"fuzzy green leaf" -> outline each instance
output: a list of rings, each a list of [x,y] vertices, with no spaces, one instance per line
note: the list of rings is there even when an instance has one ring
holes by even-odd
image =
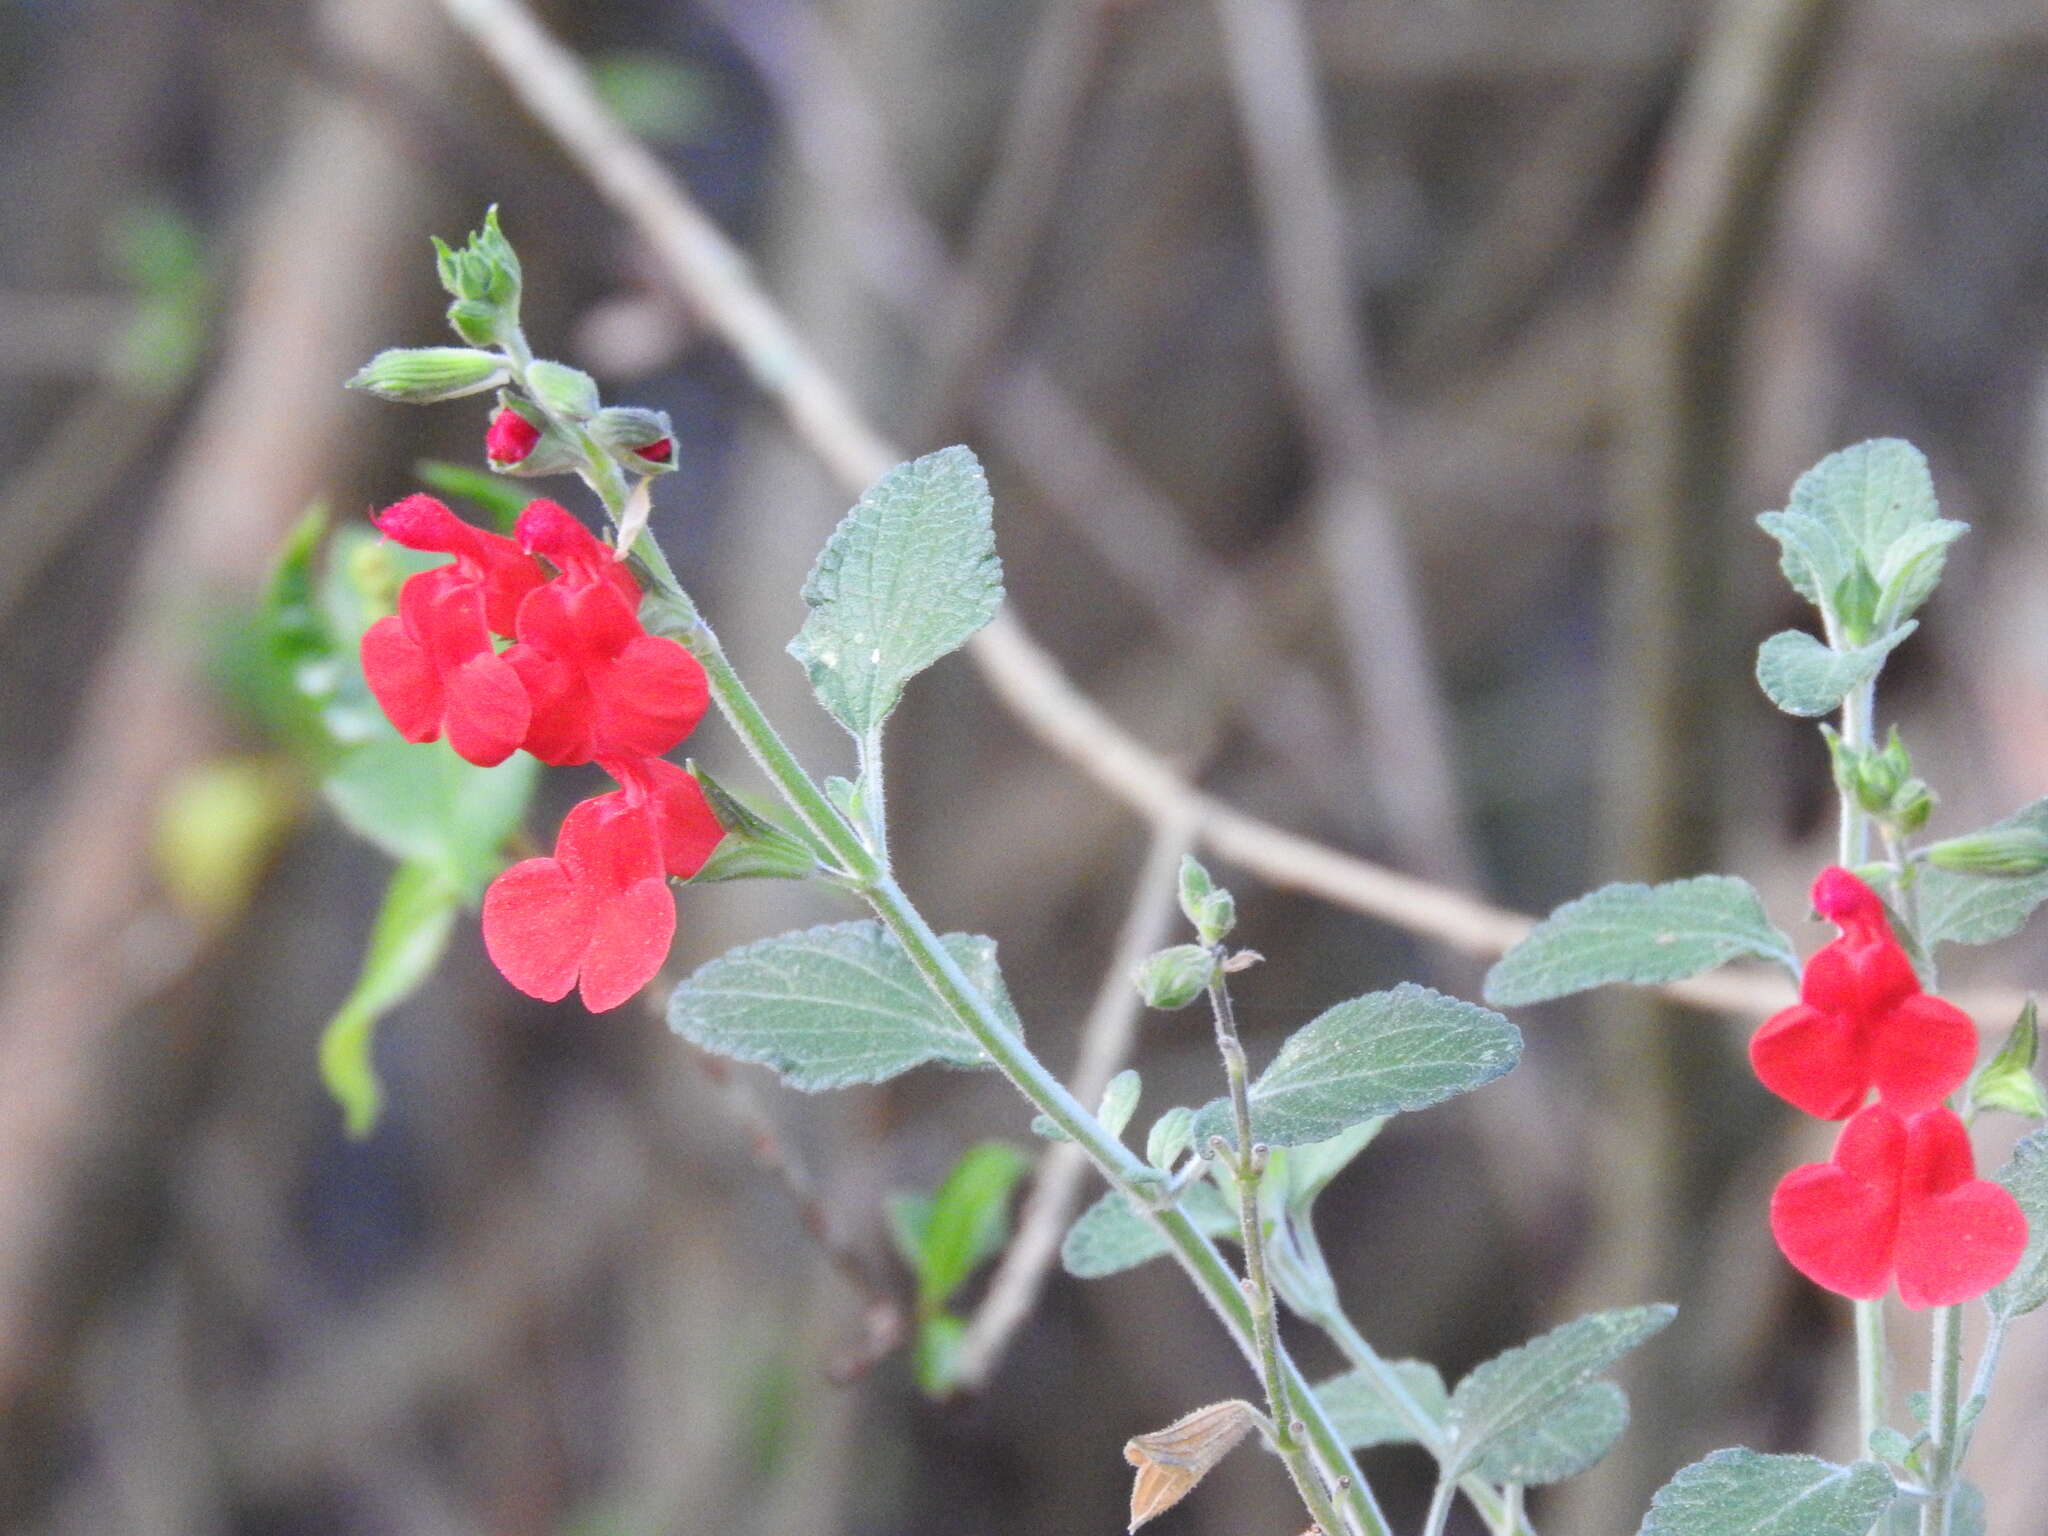
[[[1337,1004],[1293,1034],[1249,1090],[1253,1138],[1275,1148],[1325,1141],[1374,1118],[1423,1108],[1493,1081],[1514,1066],[1522,1051],[1519,1030],[1495,1012],[1408,982],[1398,987]],[[1236,1143],[1229,1101],[1220,1098],[1199,1111],[1194,1128],[1196,1147],[1206,1147],[1217,1135]]]
[[[1876,1462],[1861,1461],[1845,1467],[1803,1455],[1766,1455],[1742,1448],[1720,1450],[1684,1469],[1656,1494],[1638,1536],[1864,1536],[1892,1502],[1896,1490],[1888,1472]]]
[[[1793,588],[1818,608],[1825,607],[1831,596],[1854,570],[1854,550],[1845,549],[1826,522],[1810,513],[1775,511],[1761,514],[1756,521],[1781,545],[1781,568]]]
[[[1877,618],[1880,631],[1910,617],[1933,593],[1943,574],[1948,546],[1969,529],[1967,523],[1939,518],[1913,527],[1894,541],[1874,575],[1880,594]]]
[[[1881,571],[1893,545],[1919,525],[1932,523],[1939,513],[1930,470],[1923,454],[1901,439],[1873,439],[1828,455],[1795,482],[1786,512],[1803,513],[1821,520],[1873,575]]]
[[[1136,1211],[1119,1191],[1109,1190],[1083,1213],[1068,1231],[1061,1250],[1062,1263],[1070,1274],[1083,1279],[1102,1278],[1134,1267],[1169,1253],[1169,1242],[1147,1218]],[[1179,1199],[1179,1209],[1209,1238],[1233,1237],[1239,1230],[1238,1218],[1213,1185],[1203,1182],[1192,1185]]]
[[[1448,1423],[1453,1442],[1444,1467],[1446,1477],[1463,1476],[1502,1441],[1512,1441],[1538,1430],[1599,1373],[1668,1325],[1677,1310],[1665,1304],[1596,1313],[1573,1321],[1483,1363],[1462,1380],[1453,1394]]]
[[[1306,1213],[1330,1182],[1370,1145],[1386,1122],[1382,1116],[1365,1121],[1326,1141],[1295,1146],[1285,1151],[1285,1197],[1288,1208],[1297,1213]]]
[[[1337,1434],[1353,1449],[1364,1449],[1379,1445],[1415,1443],[1419,1440],[1409,1418],[1394,1405],[1373,1375],[1358,1368],[1317,1385],[1316,1395]],[[1421,1360],[1396,1360],[1387,1364],[1411,1399],[1433,1423],[1441,1424],[1449,1409],[1449,1393],[1437,1368]]]
[[[361,1138],[372,1132],[381,1110],[382,1091],[372,1058],[375,1028],[383,1017],[407,998],[431,974],[445,950],[464,893],[434,863],[402,863],[394,873],[372,928],[363,963],[353,989],[323,1030],[317,1049],[322,1080],[342,1110],[348,1136]]]
[[[793,1087],[808,1091],[885,1081],[927,1061],[974,1067],[991,1064],[977,1041],[940,1003],[906,953],[877,922],[861,921],[821,926],[745,945],[705,964],[677,987],[669,1006],[669,1026],[684,1038],[712,1052],[771,1066]],[[979,990],[1018,1028],[997,966],[995,944],[984,936],[945,935],[944,945]]]
[[[1769,637],[1759,649],[1756,672],[1759,685],[1777,707],[1794,716],[1810,718],[1828,714],[1840,706],[1843,698],[1878,675],[1888,654],[1918,626],[1910,620],[1878,640],[1847,652],[1836,651],[1802,631],[1788,630]]]
[[[2007,1279],[1990,1293],[1986,1300],[1993,1312],[2008,1319],[2032,1312],[2048,1302],[2048,1129],[2031,1134],[2016,1146],[2010,1159],[1994,1177],[2015,1196],[2028,1221],[2028,1241],[2021,1259]]]
[[[1485,984],[1486,1000],[1500,1006],[1520,1006],[1550,1000],[1611,983],[1659,984],[1692,976],[1747,955],[1778,961],[1797,974],[1799,960],[1790,941],[1770,923],[1755,889],[1736,877],[1702,876],[1652,887],[1639,884],[1612,884],[1558,908],[1490,969]]]
[[[2048,874],[2014,878],[1976,876],[1928,866],[1918,874],[1916,890],[1922,935],[1929,946],[1939,943],[1987,944],[2017,933],[2036,908],[2048,899]],[[2048,800],[2040,800],[1993,825],[1988,832],[2019,828],[2048,834]]]
[[[1626,1394],[1611,1381],[1592,1381],[1565,1398],[1545,1416],[1520,1431],[1499,1436],[1480,1454],[1473,1470],[1488,1481],[1536,1486],[1561,1481],[1586,1471],[1609,1453],[1627,1427],[1629,1412]]]
[[[1966,1480],[1959,1480],[1952,1493],[1947,1528],[1948,1536],[1985,1536],[1987,1517],[1986,1501],[1980,1488]],[[1920,1536],[1922,1502],[1906,1497],[1895,1499],[1876,1529],[1876,1536]]]
[[[487,769],[464,761],[443,740],[423,746],[386,738],[349,750],[322,783],[330,806],[351,829],[398,860],[429,865],[473,901],[504,864],[502,848],[523,820],[538,779],[538,762],[521,753]]]
[[[907,680],[962,644],[993,617],[1003,597],[1002,574],[994,543],[991,498],[981,466],[969,449],[954,446],[895,468],[867,492],[833,533],[802,591],[812,612],[790,647],[827,710],[858,738],[878,728],[896,706]]]

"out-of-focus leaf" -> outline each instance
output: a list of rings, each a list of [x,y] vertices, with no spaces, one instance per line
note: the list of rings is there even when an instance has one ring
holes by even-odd
[[[504,864],[503,847],[524,819],[538,776],[538,762],[520,753],[489,769],[465,762],[443,741],[419,746],[393,738],[357,747],[341,758],[322,784],[330,805],[349,827],[399,861],[432,866],[445,881],[473,901]]]
[[[1638,1536],[1865,1536],[1895,1498],[1895,1487],[1887,1471],[1876,1462],[1861,1461],[1845,1467],[1802,1455],[1767,1455],[1743,1448],[1724,1449],[1680,1471],[1653,1499]]]

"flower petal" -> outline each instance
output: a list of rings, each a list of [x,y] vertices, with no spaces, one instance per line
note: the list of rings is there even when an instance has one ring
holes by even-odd
[[[1917,992],[1905,998],[1875,1021],[1864,1041],[1874,1085],[1885,1102],[1907,1114],[1936,1107],[1966,1081],[1977,1059],[1977,1029],[1967,1014],[1941,998]]]
[[[1896,1267],[1902,1302],[1912,1309],[1951,1305],[1979,1297],[2005,1279],[2022,1257],[2028,1238],[2028,1222],[2012,1193],[1988,1180],[1972,1179],[1944,1194],[1908,1204],[1902,1212],[1897,1240]]]
[[[709,702],[708,681],[701,665],[677,641],[643,634],[622,648],[614,661],[591,679],[600,710],[596,729],[601,755],[658,757],[677,746],[699,723]]]
[[[604,1012],[632,998],[656,975],[668,954],[676,923],[674,901],[665,880],[656,876],[638,882],[597,908],[595,928],[582,962],[580,992],[585,1006],[592,1012]]]
[[[486,651],[454,670],[445,680],[445,721],[450,746],[467,761],[486,767],[502,762],[516,750],[528,734],[531,711],[527,691],[518,674],[502,657]]]
[[[407,633],[401,619],[394,615],[378,620],[365,631],[359,652],[367,685],[402,738],[417,743],[432,741],[441,734],[443,698],[439,677],[423,647]]]
[[[1803,1002],[1779,1012],[1760,1028],[1749,1046],[1754,1073],[1767,1088],[1800,1109],[1821,1119],[1840,1119],[1853,1114],[1867,1096],[1869,1081],[1852,1022]]]
[[[577,890],[565,868],[554,858],[535,858],[512,865],[491,882],[483,903],[482,930],[488,957],[510,983],[524,993],[550,1002],[565,997],[575,984],[596,923],[590,901]]]
[[[1771,1202],[1770,1220],[1773,1235],[1788,1261],[1805,1276],[1832,1292],[1859,1299],[1874,1299],[1884,1295],[1890,1284],[1897,1211],[1895,1195],[1867,1184],[1832,1162],[1795,1167],[1778,1185]]]

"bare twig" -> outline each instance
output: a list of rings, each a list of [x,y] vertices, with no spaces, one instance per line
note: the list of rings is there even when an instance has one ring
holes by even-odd
[[[1406,868],[1470,885],[1477,872],[1458,809],[1446,711],[1423,628],[1404,540],[1383,481],[1376,405],[1366,371],[1367,343],[1347,276],[1342,204],[1317,90],[1306,26],[1297,0],[1216,0],[1235,99],[1251,160],[1273,294],[1279,352],[1294,401],[1315,452],[1317,485],[1311,498],[1353,681],[1367,725],[1366,753],[1391,840]]]
[[[1020,1211],[1016,1233],[962,1339],[955,1362],[955,1377],[960,1390],[975,1391],[987,1384],[1015,1331],[1028,1317],[1057,1253],[1090,1166],[1084,1150],[1074,1142],[1055,1144],[1041,1160],[1035,1182]],[[1164,942],[1174,910],[1179,865],[1190,844],[1190,828],[1181,820],[1158,824],[1117,944],[1084,1026],[1081,1051],[1070,1086],[1082,1103],[1094,1104],[1128,1057],[1143,1007],[1131,976],[1145,956]]]

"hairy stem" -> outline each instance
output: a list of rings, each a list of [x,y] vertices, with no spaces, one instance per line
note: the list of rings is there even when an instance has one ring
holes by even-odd
[[[1932,1350],[1928,1431],[1929,1496],[1920,1513],[1920,1536],[1947,1536],[1959,1457],[1957,1440],[1959,1431],[1962,1331],[1962,1313],[1959,1305],[1935,1308],[1931,1316]]]
[[[1258,1197],[1267,1161],[1266,1149],[1253,1141],[1247,1066],[1218,949],[1217,964],[1208,989],[1214,1018],[1217,1042],[1225,1066],[1236,1137],[1236,1154],[1231,1157],[1218,1139],[1213,1150],[1227,1159],[1235,1179],[1246,1270],[1244,1290],[1250,1310],[1258,1359],[1272,1421],[1272,1440],[1312,1518],[1325,1533],[1338,1530],[1337,1517],[1320,1474],[1310,1462],[1295,1431],[1297,1416],[1280,1365],[1274,1294],[1266,1263],[1266,1246]]]

